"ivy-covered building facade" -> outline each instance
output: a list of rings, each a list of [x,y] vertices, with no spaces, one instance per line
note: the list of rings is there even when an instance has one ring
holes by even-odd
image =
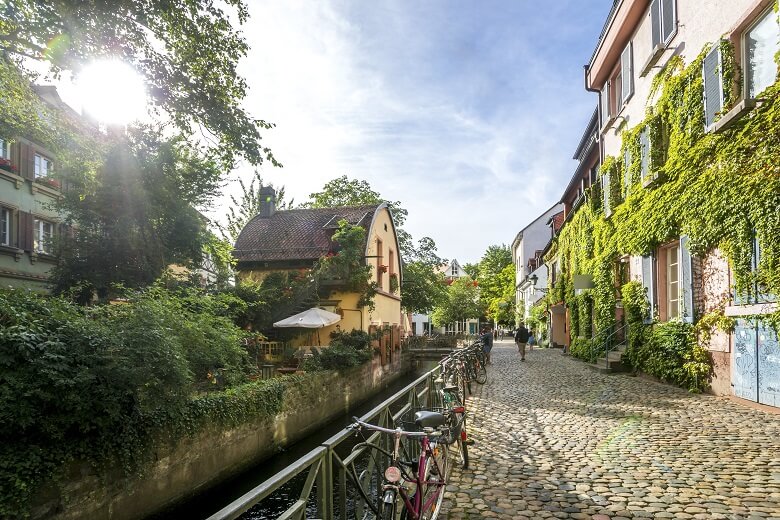
[[[780,291],[780,88],[777,79],[780,62],[780,32],[776,0],[727,0],[687,2],[671,0],[616,0],[585,72],[585,89],[598,94],[598,169],[584,187],[545,258],[554,280],[544,305],[565,305],[571,354],[590,360],[622,353],[622,362],[637,370],[695,390],[706,390],[780,407],[780,349],[776,338],[780,317],[776,296]]]

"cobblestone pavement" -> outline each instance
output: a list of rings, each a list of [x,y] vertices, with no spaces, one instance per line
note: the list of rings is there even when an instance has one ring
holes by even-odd
[[[562,356],[560,350],[534,349],[522,364],[513,343],[497,341],[487,384],[477,390],[467,404],[470,411],[468,429],[476,444],[469,449],[472,461],[470,470],[454,469],[440,518],[461,519],[489,517],[507,519],[542,518],[565,518],[602,520],[627,518],[780,519],[780,415],[748,408],[725,398],[690,394],[682,389],[623,374],[600,374],[574,359]]]

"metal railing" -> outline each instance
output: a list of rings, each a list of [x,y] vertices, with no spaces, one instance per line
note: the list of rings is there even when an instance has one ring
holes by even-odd
[[[596,344],[596,342],[591,343],[590,354],[590,362],[596,364],[602,352],[605,359],[605,368],[610,369],[610,364],[609,355],[620,343],[615,341],[622,332],[623,339],[627,341],[628,335],[628,321],[616,327],[613,323],[595,335],[594,340],[603,334],[607,334],[600,343]]]
[[[307,508],[316,508],[316,518],[326,520],[362,518],[369,507],[348,478],[358,472],[353,472],[359,460],[365,461],[358,476],[364,489],[370,486],[371,481],[379,482],[384,468],[378,466],[377,462],[386,456],[371,445],[379,445],[389,452],[391,439],[376,432],[366,438],[370,442],[354,450],[355,431],[344,429],[324,442],[324,443],[211,516],[206,520],[231,520],[237,518],[266,499],[296,478],[306,476],[297,498],[293,497],[291,505],[276,518],[286,520],[302,520],[306,518]],[[416,410],[431,406],[435,401],[435,380],[441,371],[438,367],[423,375],[361,417],[363,421],[393,429],[406,417]],[[407,452],[415,455],[416,444],[412,442],[406,446]]]

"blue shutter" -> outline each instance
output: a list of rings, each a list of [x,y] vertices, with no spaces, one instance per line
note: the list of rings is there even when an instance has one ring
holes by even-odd
[[[621,76],[622,80],[621,91],[621,102],[626,102],[633,93],[633,63],[632,42],[630,41],[621,55]]]
[[[644,323],[650,323],[653,321],[655,314],[655,291],[654,268],[653,270],[654,263],[652,255],[642,256],[642,282],[649,305],[649,311],[647,316],[645,316]]]
[[[653,0],[650,9],[652,37],[652,49],[654,49],[660,45],[663,40],[661,34],[662,34],[661,27],[661,4],[660,0]]]
[[[680,238],[679,278],[680,302],[680,315],[685,322],[693,323],[693,290],[692,267],[692,258],[689,249],[690,240],[686,235]]]
[[[675,31],[677,22],[675,0],[661,0],[661,7],[662,15],[661,19],[662,37],[662,41],[667,44],[668,42]]]
[[[704,89],[704,102],[705,126],[708,127],[713,124],[718,113],[722,107],[722,83],[720,75],[720,57],[719,46],[715,45],[708,53],[704,60],[703,67]]]

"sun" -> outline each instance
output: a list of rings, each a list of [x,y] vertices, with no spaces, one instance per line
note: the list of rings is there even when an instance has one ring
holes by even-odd
[[[83,68],[77,76],[76,83],[78,94],[84,112],[102,122],[109,124],[126,124],[144,117],[147,113],[147,99],[145,85],[140,75],[130,65],[115,59],[106,59],[92,62]]]

